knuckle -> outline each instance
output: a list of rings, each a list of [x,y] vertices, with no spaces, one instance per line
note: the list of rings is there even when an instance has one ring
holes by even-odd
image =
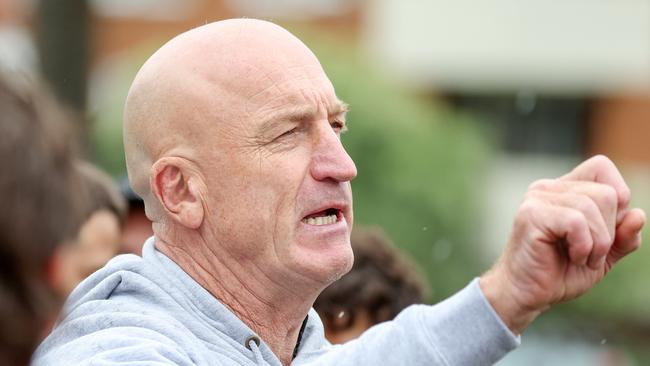
[[[609,207],[616,207],[618,203],[618,194],[615,188],[611,186],[602,184],[601,187],[599,194],[604,204],[608,206]]]
[[[594,246],[592,251],[593,251],[594,256],[599,257],[606,255],[609,250],[609,246],[608,243],[602,243],[594,241]]]
[[[570,209],[566,209],[564,215],[564,220],[566,224],[569,231],[577,232],[586,229],[587,225],[585,216],[580,212],[576,210]]]
[[[606,253],[609,249],[609,248],[612,243],[607,240],[603,237],[599,236],[594,238],[593,237],[594,253],[595,251],[597,255],[602,255]]]
[[[533,205],[542,198],[542,196],[541,192],[534,190],[526,192],[526,193],[523,198],[522,202],[519,207],[521,207],[529,205]]]
[[[619,200],[623,206],[624,204],[624,206],[628,204],[630,200],[631,192],[628,186],[624,185],[617,194],[616,197],[616,201],[617,205],[618,205]]]
[[[519,212],[527,214],[532,213],[540,209],[543,204],[541,197],[535,194],[526,195],[519,208]]]
[[[534,215],[535,212],[539,210],[540,206],[539,202],[536,198],[532,197],[527,197],[520,205],[515,218],[515,225],[520,226],[530,222],[530,218]]]
[[[573,253],[580,256],[588,256],[592,249],[586,241],[583,241],[579,243],[578,244],[574,243],[572,250]]]
[[[550,179],[541,179],[535,181],[529,185],[528,190],[530,191],[547,190],[552,188],[554,183],[554,180]]]
[[[597,154],[591,158],[595,165],[607,169],[611,168],[615,168],[615,166],[613,162],[606,156],[602,154]]]
[[[581,212],[591,214],[596,214],[599,210],[597,205],[591,198],[586,195],[580,194],[575,194],[577,195],[573,198],[575,202],[575,208]]]

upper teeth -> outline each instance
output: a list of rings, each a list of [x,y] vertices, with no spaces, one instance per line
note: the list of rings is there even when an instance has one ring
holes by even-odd
[[[331,215],[315,217],[312,217],[305,219],[305,222],[310,225],[315,225],[317,226],[322,225],[326,225],[335,223],[337,219],[337,214],[333,214]]]

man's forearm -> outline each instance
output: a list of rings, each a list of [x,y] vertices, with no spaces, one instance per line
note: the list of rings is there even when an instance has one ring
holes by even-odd
[[[434,306],[422,305],[411,306],[402,312],[395,320],[373,327],[358,339],[335,348],[309,365],[375,365],[379,364],[436,365],[492,365],[519,345],[519,337],[515,336],[502,321],[481,292],[478,278],[461,291],[448,299]]]

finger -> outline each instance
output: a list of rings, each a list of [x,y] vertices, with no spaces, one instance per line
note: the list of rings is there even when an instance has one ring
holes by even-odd
[[[571,184],[570,191],[587,196],[597,206],[606,229],[609,235],[609,239],[606,243],[608,250],[615,237],[615,230],[617,223],[617,192],[610,186],[605,184],[586,182],[581,182],[581,184]],[[602,253],[602,258],[606,254],[607,250]]]
[[[554,198],[558,205],[577,210],[583,215],[586,220],[589,227],[589,232],[591,236],[592,244],[591,250],[587,258],[587,264],[591,269],[596,269],[601,267],[610,248],[614,240],[614,235],[613,228],[611,235],[607,224],[599,207],[589,196],[581,194],[571,193],[564,193],[566,194],[556,195]]]
[[[544,229],[548,230],[550,234],[548,238],[552,243],[564,243],[567,249],[558,248],[558,250],[565,250],[571,262],[578,265],[585,265],[593,247],[593,241],[589,226],[585,217],[580,211],[570,208],[550,205],[539,211],[539,215],[546,218],[547,225]]]
[[[567,230],[566,239],[568,246],[568,252],[569,258],[574,264],[585,265],[593,248],[593,239],[591,235],[587,221],[583,214],[576,210],[570,209],[565,209],[567,213],[561,216],[566,223]]]
[[[611,186],[604,184],[585,181],[564,181],[557,179],[548,179],[534,182],[529,189],[545,192],[561,192],[567,194],[574,194],[586,196],[593,201],[599,210],[610,238],[606,240],[608,247],[612,243],[615,236],[615,230],[617,222],[617,193]],[[578,205],[576,208],[580,209],[585,207],[584,199],[576,201]],[[571,200],[565,200],[567,205],[571,205]],[[586,208],[591,208],[591,205],[586,205]],[[591,217],[587,216],[591,223]]]
[[[644,211],[640,209],[633,209],[626,213],[621,223],[617,228],[616,233],[616,238],[607,257],[608,270],[621,259],[630,253],[638,249],[641,244],[641,231],[646,221],[646,216]]]
[[[565,181],[590,181],[609,185],[615,189],[617,193],[618,209],[623,210],[628,207],[630,198],[630,190],[619,171],[610,159],[603,155],[596,155],[579,165],[569,173],[558,179]]]

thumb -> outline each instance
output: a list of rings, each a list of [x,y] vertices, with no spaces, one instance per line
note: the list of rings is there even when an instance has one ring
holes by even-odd
[[[645,212],[642,210],[637,208],[627,212],[616,229],[616,238],[608,254],[607,259],[608,269],[615,264],[621,259],[630,253],[638,249],[641,243],[641,236],[640,234],[646,220]]]

